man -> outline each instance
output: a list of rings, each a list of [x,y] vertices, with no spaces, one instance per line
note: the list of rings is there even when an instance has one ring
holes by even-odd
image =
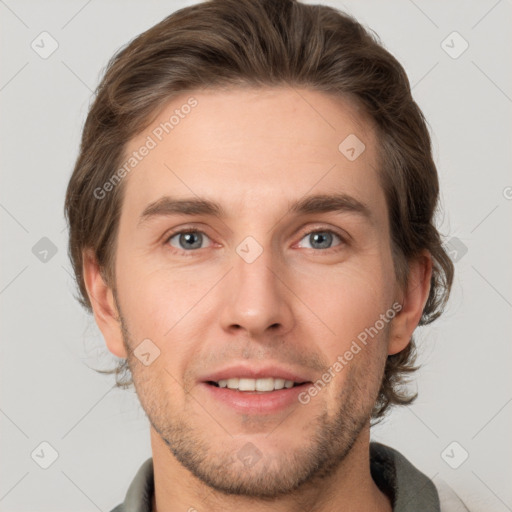
[[[433,222],[438,196],[438,180],[424,118],[412,98],[405,70],[354,19],[325,6],[307,6],[291,0],[215,0],[179,10],[134,40],[111,60],[85,124],[80,154],[67,190],[66,211],[70,227],[70,253],[84,306],[92,312],[110,351],[121,359],[115,372],[118,386],[133,384],[150,422],[152,457],[143,464],[116,511],[392,511],[467,510],[454,495],[448,496],[396,451],[370,441],[370,421],[381,419],[390,406],[410,403],[413,398],[400,391],[403,374],[413,369],[413,330],[440,315],[452,283],[453,269]]]

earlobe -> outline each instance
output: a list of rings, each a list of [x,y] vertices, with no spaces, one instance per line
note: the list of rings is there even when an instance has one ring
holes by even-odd
[[[409,262],[409,271],[408,282],[401,298],[402,307],[399,313],[395,316],[391,327],[388,348],[388,355],[392,355],[400,352],[409,344],[414,330],[417,326],[420,320],[430,292],[431,279],[432,273],[432,257],[429,251],[424,250],[417,258]]]
[[[84,280],[96,323],[102,333],[108,348],[111,353],[121,358],[126,358],[127,354],[123,341],[123,337],[122,328],[112,289],[108,286],[103,277],[96,257],[91,249],[87,249],[83,251],[83,270]]]

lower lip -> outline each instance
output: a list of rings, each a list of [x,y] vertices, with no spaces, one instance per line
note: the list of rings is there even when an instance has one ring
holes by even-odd
[[[305,383],[288,389],[284,389],[270,392],[251,392],[234,390],[227,388],[221,388],[203,382],[199,384],[215,399],[224,403],[239,412],[247,414],[266,414],[275,413],[299,403],[298,395],[306,389],[309,383]]]

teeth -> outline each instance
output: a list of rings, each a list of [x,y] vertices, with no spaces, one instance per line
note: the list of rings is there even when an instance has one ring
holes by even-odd
[[[240,378],[237,386],[240,391],[255,391],[256,383],[257,382],[253,379],[245,378]]]
[[[283,379],[281,379],[277,378],[279,379],[274,379],[274,389],[280,389],[284,388],[285,384],[285,380]]]
[[[258,379],[244,378],[232,378],[228,379],[218,380],[219,387],[224,388],[224,387],[241,391],[250,391],[269,392],[274,390],[278,390],[286,388],[288,389],[294,386],[294,381],[277,378],[262,378]]]

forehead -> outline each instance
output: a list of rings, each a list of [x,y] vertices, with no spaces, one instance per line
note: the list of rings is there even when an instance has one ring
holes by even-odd
[[[378,182],[375,132],[372,125],[352,101],[321,92],[287,87],[260,89],[205,90],[184,93],[169,101],[145,130],[130,141],[125,148],[125,161],[138,152],[136,164],[126,177],[124,206],[140,214],[148,204],[165,195],[208,198],[214,199],[221,195],[227,211],[236,211],[270,202],[273,208],[281,198],[286,204],[309,193],[347,193],[377,208],[382,207],[383,195]]]

